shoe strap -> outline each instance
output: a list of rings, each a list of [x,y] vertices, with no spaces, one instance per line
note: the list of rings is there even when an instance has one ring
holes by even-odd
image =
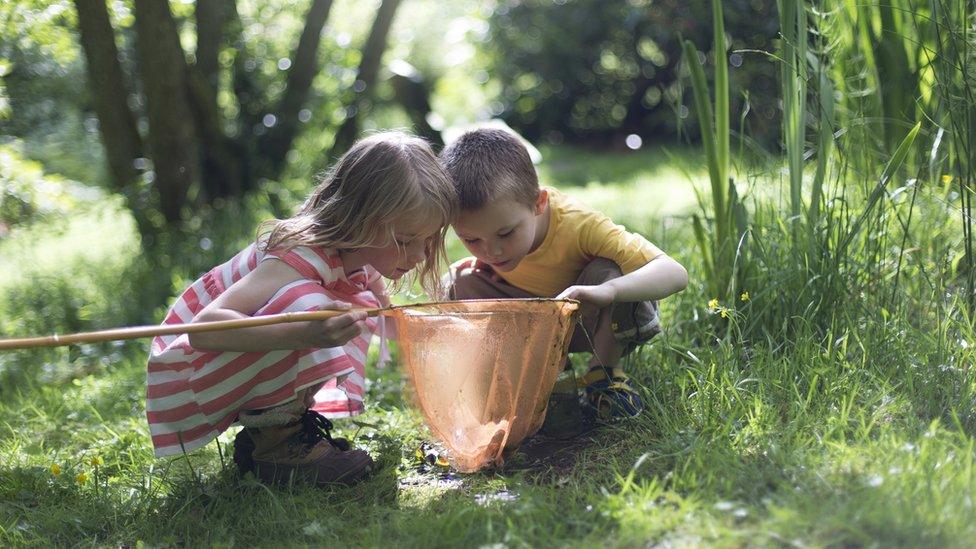
[[[628,393],[634,393],[634,389],[626,380],[622,380],[614,379],[608,386],[600,389],[602,391],[618,391]]]
[[[608,369],[598,366],[591,369],[579,379],[579,383],[580,387],[585,387],[608,378],[612,382],[626,383],[630,378],[619,368],[614,368],[608,376]]]
[[[338,449],[342,449],[339,444],[335,441],[331,435],[331,431],[334,426],[330,420],[321,414],[313,410],[309,409],[302,414],[300,420],[302,427],[302,432],[303,442],[310,447],[313,446],[323,439],[327,440],[329,444]]]

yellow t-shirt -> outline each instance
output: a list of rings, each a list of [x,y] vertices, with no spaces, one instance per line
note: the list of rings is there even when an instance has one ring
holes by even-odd
[[[614,260],[625,274],[632,272],[643,266],[663,252],[639,234],[629,232],[602,213],[596,211],[550,187],[545,187],[549,194],[550,219],[547,234],[539,247],[524,258],[513,271],[497,273],[508,283],[540,297],[553,297],[575,283],[580,274],[589,262],[598,257]]]

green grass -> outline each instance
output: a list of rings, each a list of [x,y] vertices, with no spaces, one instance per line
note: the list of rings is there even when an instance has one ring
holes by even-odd
[[[114,249],[129,254],[137,252],[139,246],[133,223],[129,217],[119,215],[120,204],[116,200],[107,200],[98,206],[86,205],[70,217],[50,217],[28,231],[14,231],[9,238],[0,240],[0,271],[6,274],[0,278],[0,292],[25,281],[35,272],[51,272],[68,268],[72,261],[82,265],[98,263],[107,259],[114,261],[121,259],[117,253],[114,259],[108,251]]]
[[[708,309],[699,256],[685,214],[696,203],[679,168],[654,151],[604,156],[557,148],[546,152],[541,179],[606,210],[612,217],[641,230],[691,270],[692,286],[662,303],[667,331],[625,364],[642,387],[647,410],[635,420],[601,430],[595,443],[584,446],[574,466],[488,472],[445,479],[418,469],[413,452],[429,434],[405,402],[399,369],[371,370],[365,428],[340,420],[341,429],[370,450],[384,468],[367,482],[349,489],[317,490],[301,486],[270,488],[236,477],[228,460],[232,431],[221,438],[223,461],[215,443],[184,458],[154,460],[143,416],[146,342],[0,356],[0,545],[250,545],[478,546],[799,545],[966,546],[976,533],[973,517],[976,383],[972,369],[976,340],[954,282],[941,261],[952,241],[949,209],[935,188],[922,192],[908,244],[920,249],[907,256],[895,303],[888,298],[895,251],[878,258],[877,279],[868,280],[820,325],[793,317],[788,337],[744,340],[737,329],[761,318],[761,327],[776,322],[777,288],[790,287],[789,274],[775,271],[777,253],[789,233],[768,207],[756,220],[770,263],[751,279],[750,301],[726,302],[732,318],[728,331]],[[19,282],[0,288],[0,318],[8,336],[48,328],[107,326],[130,311],[90,303],[139,293],[116,285],[115,248],[100,238],[85,246],[68,243],[69,233],[43,236],[38,246],[13,248],[12,241],[0,243],[5,263],[48,275],[49,286],[32,295]],[[114,231],[124,241],[126,222],[107,214],[90,229]],[[892,209],[866,232],[877,235],[896,225],[898,210]],[[703,165],[684,153],[693,174],[703,181]],[[59,250],[54,263],[32,259],[50,249]],[[247,232],[234,230],[222,238],[246,242]],[[138,299],[127,298],[127,309],[139,309]],[[33,231],[13,238],[32,242]],[[464,253],[455,242],[451,257]]]

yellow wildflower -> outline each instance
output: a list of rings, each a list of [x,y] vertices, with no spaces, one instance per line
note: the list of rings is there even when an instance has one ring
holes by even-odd
[[[722,307],[719,312],[720,316],[723,318],[727,318],[731,315],[731,310],[727,308],[723,307]]]
[[[743,291],[740,296],[740,300],[744,302],[748,302],[750,299],[750,295],[748,291]]]
[[[717,298],[713,298],[708,302],[708,306],[710,309],[714,309],[718,308],[719,304],[719,302]]]
[[[951,175],[945,174],[941,176],[941,180],[943,184],[948,184],[952,182],[953,178]]]
[[[97,467],[101,465],[104,463],[102,458],[98,456],[95,456],[90,459],[90,464],[93,466]]]
[[[61,467],[57,464],[55,463],[50,466],[50,471],[53,476],[57,476],[61,474]]]
[[[86,483],[88,479],[88,475],[86,473],[82,472],[75,476],[75,482],[80,485]]]

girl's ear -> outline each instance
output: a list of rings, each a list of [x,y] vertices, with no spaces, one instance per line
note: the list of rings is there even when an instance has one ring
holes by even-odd
[[[548,191],[545,189],[540,189],[538,197],[536,202],[534,206],[535,215],[540,215],[545,212],[545,210],[548,204]]]

